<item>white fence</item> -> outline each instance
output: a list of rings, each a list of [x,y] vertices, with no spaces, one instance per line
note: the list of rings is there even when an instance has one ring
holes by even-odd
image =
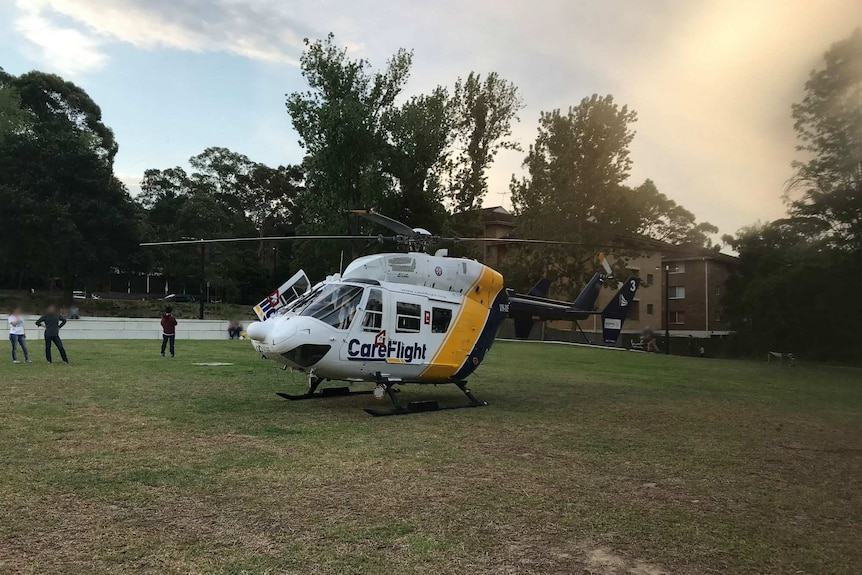
[[[77,320],[68,320],[67,324],[61,329],[60,334],[63,339],[160,339],[162,332],[159,318],[122,318],[100,317],[85,317]],[[177,339],[206,340],[227,339],[229,321],[225,320],[178,319],[176,334]],[[36,316],[24,315],[26,335],[31,340],[43,337],[44,330],[35,326]],[[2,326],[5,330],[8,326],[5,313],[2,317]],[[247,323],[243,323],[243,328],[247,328]],[[9,334],[7,329],[4,333]]]

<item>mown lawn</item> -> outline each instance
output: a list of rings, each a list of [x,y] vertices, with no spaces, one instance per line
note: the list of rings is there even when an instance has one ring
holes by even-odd
[[[862,371],[812,366],[784,368],[758,363],[658,356],[534,343],[497,343],[471,385],[490,407],[380,419],[367,416],[360,407],[378,404],[369,396],[289,403],[273,392],[302,389],[302,379],[259,359],[246,342],[179,342],[177,359],[159,358],[157,342],[66,342],[73,365],[0,364],[0,573],[435,573],[585,573],[600,574],[717,573],[858,574],[862,566]],[[402,400],[430,396],[460,400],[456,389],[404,387]],[[207,360],[234,363],[219,367],[194,366]]]

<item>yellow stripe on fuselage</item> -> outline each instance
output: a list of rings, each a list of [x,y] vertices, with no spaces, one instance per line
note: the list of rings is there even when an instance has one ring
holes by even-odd
[[[490,307],[502,287],[503,281],[502,275],[487,266],[483,266],[478,278],[464,295],[457,315],[453,320],[447,334],[427,368],[420,376],[421,380],[444,381],[452,377],[463,364],[479,338],[489,318]]]

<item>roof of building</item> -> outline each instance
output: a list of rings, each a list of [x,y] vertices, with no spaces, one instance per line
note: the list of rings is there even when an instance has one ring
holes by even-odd
[[[483,208],[480,210],[483,223],[486,225],[505,225],[510,227],[514,227],[515,216],[503,207],[501,206]]]
[[[738,264],[738,258],[734,256],[693,244],[681,244],[673,246],[672,252],[663,254],[663,260],[676,261],[710,259],[731,264]]]

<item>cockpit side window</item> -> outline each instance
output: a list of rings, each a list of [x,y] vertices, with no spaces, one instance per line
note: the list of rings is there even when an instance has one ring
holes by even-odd
[[[359,286],[333,284],[324,287],[299,315],[313,317],[339,329],[348,329],[352,322],[363,292],[363,288]]]
[[[366,304],[362,327],[363,331],[376,332],[382,330],[383,316],[383,299],[381,290],[373,288],[369,290],[369,295]]]

